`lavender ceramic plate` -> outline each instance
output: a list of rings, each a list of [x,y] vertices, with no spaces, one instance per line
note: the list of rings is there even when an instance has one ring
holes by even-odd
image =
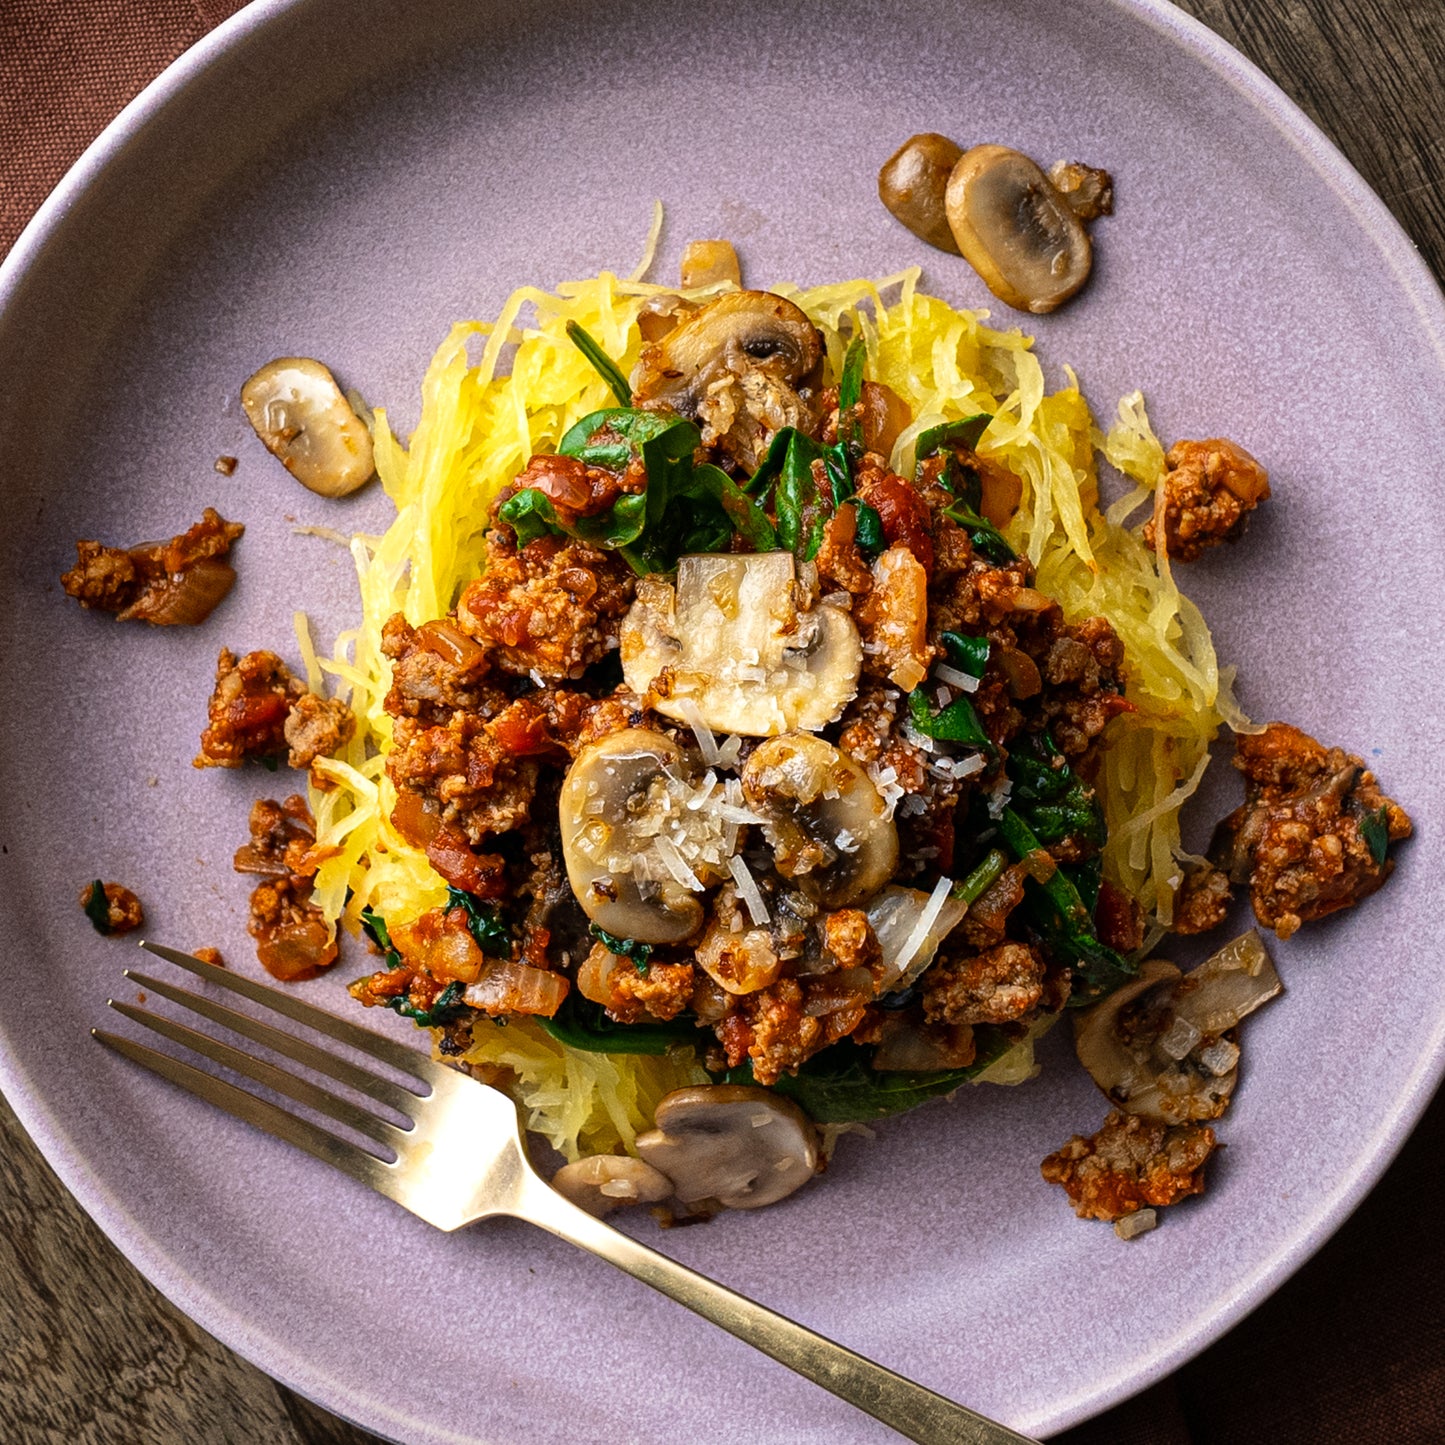
[[[327,639],[352,615],[348,557],[293,525],[379,526],[380,496],[329,505],[300,492],[260,450],[235,405],[239,381],[275,353],[316,354],[405,423],[427,358],[452,318],[491,314],[509,289],[633,264],[656,196],[669,206],[660,275],[690,236],[734,237],[754,283],[882,274],[916,261],[950,300],[987,303],[974,276],[901,232],[873,199],[876,165],[908,133],[928,128],[1106,165],[1119,180],[1119,214],[1101,226],[1097,275],[1081,301],[1036,328],[1047,361],[1074,363],[1099,411],[1141,385],[1162,435],[1237,435],[1271,466],[1277,497],[1244,543],[1189,575],[1256,716],[1284,716],[1367,755],[1422,824],[1385,896],[1277,950],[1289,997],[1249,1025],[1247,1074],[1207,1196],[1132,1246],[1073,1218],[1037,1161],[1102,1110],[1057,1038],[1044,1078],[1025,1090],[969,1093],[845,1142],[827,1179],[771,1212],[735,1215],[661,1240],[676,1256],[936,1388],[1035,1433],[1077,1422],[1176,1366],[1255,1304],[1323,1241],[1380,1173],[1427,1100],[1445,1060],[1445,972],[1439,961],[1440,788],[1423,707],[1445,667],[1441,635],[1417,601],[1436,587],[1445,528],[1434,502],[1445,438],[1442,299],[1384,208],[1279,92],[1209,33],[1152,0],[803,5],[661,6],[301,0],[252,6],[173,67],[92,149],[23,239],[0,277],[0,445],[7,485],[0,590],[7,620],[0,883],[12,979],[1,1024],[4,1089],[68,1186],[152,1281],[219,1337],[294,1387],[375,1431],[407,1441],[881,1440],[884,1431],[669,1304],[519,1224],[440,1236],[310,1160],[225,1119],[88,1043],[131,950],[94,936],[72,899],[94,874],[136,882],[158,938],[247,958],[243,885],[227,861],[268,775],[197,773],[189,767],[217,645],[286,647],[298,605]],[[204,630],[150,631],[79,613],[55,585],[77,535],[124,541],[168,534],[210,502],[247,522],[238,588]],[[340,976],[304,987],[342,1009]],[[221,452],[242,458],[231,480],[211,470]]]

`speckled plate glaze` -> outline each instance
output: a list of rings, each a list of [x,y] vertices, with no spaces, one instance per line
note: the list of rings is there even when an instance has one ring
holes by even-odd
[[[408,425],[426,360],[453,318],[491,315],[509,289],[633,265],[657,196],[669,209],[656,275],[670,276],[689,236],[732,236],[754,284],[889,273],[914,262],[950,301],[989,303],[974,275],[901,231],[875,202],[875,168],[908,133],[927,129],[1105,165],[1118,179],[1119,213],[1098,227],[1098,272],[1079,302],[1034,326],[1052,374],[1073,363],[1100,413],[1142,386],[1161,435],[1235,435],[1270,465],[1276,495],[1243,544],[1194,567],[1188,577],[1255,716],[1283,716],[1367,756],[1421,824],[1386,895],[1277,949],[1289,995],[1247,1028],[1247,1072],[1206,1197],[1133,1245],[1074,1218],[1037,1163],[1072,1132],[1097,1126],[1102,1103],[1055,1036],[1044,1077],[1026,1090],[969,1092],[844,1142],[826,1179],[778,1208],[659,1238],[680,1259],[944,1392],[1037,1434],[1075,1423],[1177,1366],[1261,1300],[1328,1236],[1380,1174],[1439,1080],[1445,1053],[1439,774],[1431,745],[1445,646],[1430,609],[1445,549],[1437,461],[1445,452],[1442,297],[1383,206],[1270,82],[1194,22],[1154,0],[732,4],[301,0],[253,5],[180,60],[103,135],[43,210],[0,273],[0,454],[4,459],[0,901],[9,956],[0,1083],[68,1186],[148,1277],[212,1332],[291,1386],[380,1434],[411,1442],[882,1440],[887,1432],[645,1289],[520,1224],[441,1236],[322,1166],[197,1104],[88,1041],[132,949],[94,935],[73,899],[93,875],[132,881],[145,894],[153,936],[184,946],[215,944],[250,971],[242,881],[228,867],[251,800],[286,780],[190,769],[217,646],[291,648],[292,608],[305,607],[325,640],[352,618],[349,557],[296,524],[370,530],[385,521],[379,492],[332,504],[297,490],[251,436],[235,401],[240,380],[276,353],[315,354]],[[126,541],[169,534],[209,503],[246,522],[237,589],[203,630],[148,630],[81,613],[56,586],[78,535]],[[303,991],[340,1009],[355,960]],[[232,479],[211,469],[221,452],[242,459]]]

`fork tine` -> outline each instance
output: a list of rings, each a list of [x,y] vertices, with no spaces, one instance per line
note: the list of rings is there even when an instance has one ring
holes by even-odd
[[[405,1087],[380,1077],[304,1040],[270,1025],[154,978],[126,968],[124,976],[136,984],[295,1061],[326,1075],[409,1117],[419,1101],[419,1096]]]
[[[263,1086],[285,1095],[363,1133],[385,1147],[397,1148],[407,1131],[308,1081],[247,1054],[194,1029],[111,998],[108,1005],[127,1018]],[[146,981],[149,987],[155,988],[154,982]]]
[[[228,1082],[159,1051],[104,1030],[92,1029],[92,1035],[106,1046],[235,1117],[304,1150],[399,1203],[399,1182],[393,1168],[364,1150],[295,1115]]]
[[[140,947],[206,980],[273,1009],[344,1044],[370,1054],[426,1083],[434,1084],[450,1072],[426,1055],[330,1014],[295,997],[257,983],[194,957],[148,940],[141,940]]]

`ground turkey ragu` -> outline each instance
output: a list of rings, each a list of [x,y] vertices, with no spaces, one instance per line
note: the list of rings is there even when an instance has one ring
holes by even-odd
[[[750,1069],[766,1085],[836,1041],[907,1040],[899,1056],[945,1068],[969,1063],[979,1022],[1017,1033],[1067,999],[1070,979],[1012,921],[1023,892],[1017,872],[1006,870],[976,904],[981,929],[953,937],[934,971],[902,991],[889,981],[865,906],[830,905],[816,871],[785,876],[761,814],[732,829],[742,877],[731,877],[727,858],[699,894],[701,923],[685,940],[652,945],[645,960],[621,956],[597,939],[563,875],[557,796],[570,767],[587,748],[630,729],[663,739],[686,760],[687,785],[712,799],[701,806],[741,806],[736,779],[762,739],[707,737],[655,708],[676,680],[664,675],[640,695],[619,684],[615,653],[638,580],[617,552],[550,535],[522,544],[499,519],[488,534],[483,569],[449,616],[415,627],[397,616],[384,631],[394,679],[385,703],[396,724],[387,770],[399,793],[394,824],[450,884],[496,908],[510,927],[512,962],[546,972],[623,1024],[693,1018],[709,1065]],[[828,749],[861,772],[900,840],[894,882],[930,893],[940,876],[959,877],[984,853],[979,824],[1005,796],[1002,763],[1025,734],[1087,779],[1103,728],[1129,705],[1122,696],[1123,648],[1105,619],[1067,623],[1057,602],[1035,589],[1027,560],[990,561],[946,512],[957,500],[928,466],[917,483],[889,472],[884,455],[868,452],[856,465],[857,496],[875,511],[883,536],[871,553],[859,542],[857,506],[831,504],[815,564],[798,567],[793,596],[802,616],[819,607],[843,608],[862,640],[861,674],[841,714],[821,732]],[[907,692],[921,686],[929,710],[965,693],[928,675],[945,654],[945,630],[987,640],[987,662],[970,697],[988,738],[986,748],[940,742],[915,728]],[[364,1004],[399,1000],[425,1011],[453,981],[475,994],[474,960],[450,977],[445,952],[397,944],[402,963],[352,987]],[[637,490],[634,473],[603,476],[538,456],[518,478],[584,518]],[[1001,523],[1017,500],[1017,482],[963,449],[955,462],[990,481],[983,495]],[[1097,853],[1096,841],[1066,836],[1051,846],[1074,863]],[[818,845],[835,861],[851,845],[845,832]],[[452,1023],[445,1048],[461,1049],[469,1016]],[[486,1010],[499,1017],[526,1010],[507,997]],[[465,926],[455,903],[437,914]]]

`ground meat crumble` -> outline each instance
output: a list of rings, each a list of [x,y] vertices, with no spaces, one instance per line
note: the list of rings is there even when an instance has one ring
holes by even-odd
[[[1380,791],[1376,778],[1359,757],[1323,745],[1291,725],[1275,722],[1256,735],[1239,735],[1235,764],[1246,780],[1246,803],[1222,823],[1213,850],[1234,881],[1247,882],[1257,921],[1286,939],[1305,923],[1353,905],[1380,887],[1394,869],[1387,846],[1412,835],[1412,823],[1403,809]]]
[[[146,621],[154,625],[193,625],[203,621],[228,592],[237,575],[225,558],[232,544],[245,532],[243,524],[229,522],[208,506],[199,522],[166,543],[149,543],[127,548],[113,548],[92,540],[77,541],[77,566],[61,576],[63,590],[87,608],[111,612],[120,620]]]
[[[1204,1191],[1204,1165],[1218,1144],[1213,1129],[1195,1124],[1172,1126],[1112,1110],[1101,1129],[1091,1137],[1076,1136],[1042,1162],[1041,1171],[1045,1181],[1063,1186],[1078,1217],[1114,1221],[1148,1207],[1166,1206]]]
[[[311,899],[315,871],[322,860],[315,847],[315,824],[304,798],[294,794],[282,802],[260,799],[253,806],[249,822],[250,839],[235,854],[236,871],[263,876],[251,895],[248,931],[256,940],[258,961],[277,979],[288,982],[312,977],[337,960],[335,931]]]
[[[1178,441],[1167,454],[1165,474],[1155,515],[1144,525],[1144,543],[1153,549],[1161,520],[1167,554],[1178,561],[1195,561],[1208,548],[1241,537],[1250,512],[1270,496],[1267,472],[1246,450],[1227,440],[1218,438],[1200,441]]]

